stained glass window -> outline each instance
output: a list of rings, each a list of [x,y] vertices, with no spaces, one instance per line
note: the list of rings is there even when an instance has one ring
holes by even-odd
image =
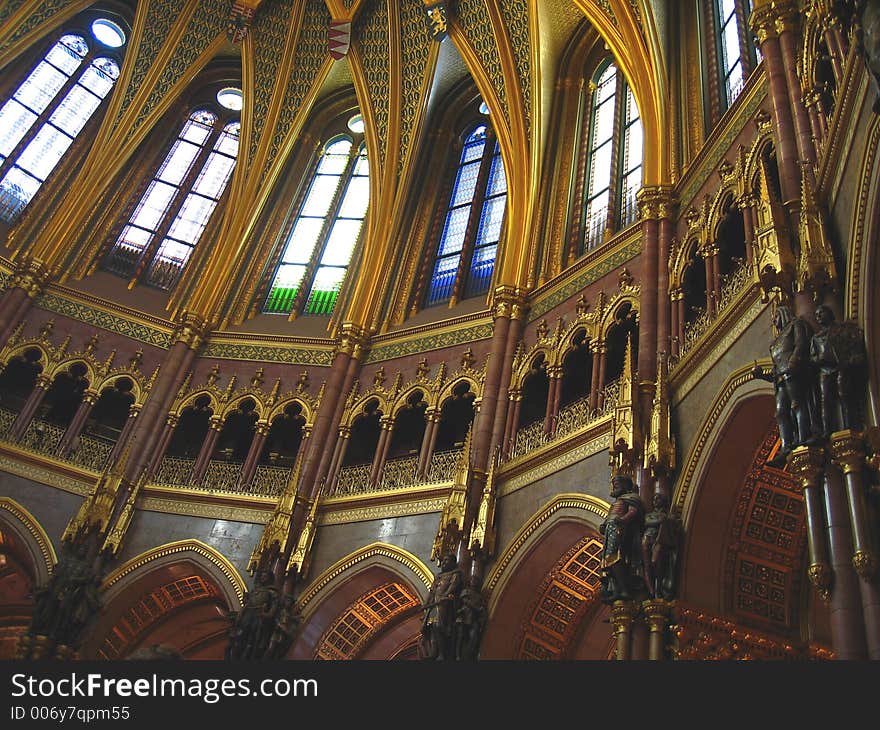
[[[751,0],[715,0],[716,41],[721,82],[721,97],[725,108],[731,105],[743,88],[747,74],[745,63],[753,65],[756,59],[753,55],[755,52],[750,43],[746,42],[749,36],[741,25],[746,23],[751,12]]]
[[[99,45],[94,38],[67,32],[56,41],[42,59],[0,108],[0,219],[10,224],[16,220],[66,153],[78,135],[112,89],[119,75],[120,68],[117,59],[95,55]],[[120,33],[118,47],[125,44],[125,36],[118,24],[112,24]]]
[[[369,202],[369,166],[364,144],[356,147],[349,137],[339,137],[330,141],[324,148],[296,219],[287,236],[283,251],[263,308],[263,312],[289,314],[295,310],[306,314],[329,315],[333,310],[352,255],[360,238]]]
[[[584,231],[584,250],[590,250],[602,244],[607,232],[630,225],[637,218],[636,195],[641,186],[643,149],[643,130],[635,97],[614,63],[609,63],[600,69],[592,84],[590,124],[585,192]]]
[[[458,298],[475,296],[487,291],[490,285],[506,207],[507,188],[505,172],[498,144],[486,124],[480,124],[465,138],[434,262],[426,300],[428,306]],[[462,259],[471,263],[466,270],[461,266]]]
[[[208,223],[233,173],[239,144],[240,126],[238,121],[224,123],[215,112],[203,108],[194,112],[188,118],[103,262],[105,270],[167,290],[175,285]]]

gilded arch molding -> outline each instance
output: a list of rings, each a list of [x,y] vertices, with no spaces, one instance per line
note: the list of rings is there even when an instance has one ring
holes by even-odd
[[[173,542],[153,548],[129,560],[106,577],[101,586],[108,602],[120,595],[131,585],[142,576],[159,568],[186,560],[189,560],[205,570],[216,582],[230,608],[237,608],[242,605],[247,587],[241,575],[233,564],[221,553],[209,545],[197,539],[188,539]]]
[[[326,570],[307,587],[300,597],[298,604],[304,620],[314,612],[323,598],[331,593],[344,579],[369,567],[378,566],[387,568],[409,580],[420,593],[422,598],[426,596],[434,579],[434,574],[418,557],[406,550],[390,544],[379,542],[374,542],[339,560]]]
[[[565,493],[558,495],[542,507],[517,533],[495,563],[484,583],[485,589],[489,596],[488,609],[491,616],[508,582],[531,548],[561,520],[572,519],[583,523],[597,532],[599,524],[605,519],[610,503],[590,495],[578,493]]]
[[[52,570],[57,561],[57,557],[53,544],[39,521],[21,504],[8,497],[0,497],[0,520],[13,531],[31,555],[37,575],[38,584],[48,580]]]

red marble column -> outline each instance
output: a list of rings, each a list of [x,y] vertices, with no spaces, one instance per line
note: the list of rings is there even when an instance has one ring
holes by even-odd
[[[497,355],[505,352],[510,322],[507,309],[499,304],[496,308],[494,322],[492,343],[490,349],[491,354],[487,363],[486,376],[483,386],[483,392],[478,413],[476,419],[472,450],[472,456],[475,464],[487,464],[493,430],[494,417],[498,401],[498,394],[504,357]]]
[[[506,421],[508,413],[508,398],[512,375],[513,361],[516,349],[522,337],[525,322],[526,308],[520,299],[511,304],[511,314],[498,388],[498,395],[490,445],[489,458],[503,442],[506,429]],[[488,460],[486,464],[488,468]]]
[[[42,263],[25,257],[17,267],[10,280],[7,289],[0,298],[0,347],[4,346],[13,330],[23,318],[31,306],[35,298],[42,292],[49,277],[49,273]]]
[[[716,298],[714,294],[713,283],[714,279],[712,257],[707,250],[703,258],[706,282],[706,308],[710,316],[714,316],[715,310]]]
[[[370,484],[374,486],[378,484],[382,470],[383,470],[389,449],[394,423],[394,419],[390,416],[383,416],[380,420],[381,430],[379,439],[371,468],[370,479]]]
[[[197,353],[203,342],[208,325],[203,321],[187,315],[176,330],[173,342],[146,399],[136,424],[132,430],[129,451],[131,455],[125,466],[125,477],[131,482],[135,482],[141,473],[152,463],[157,463],[154,458],[156,447],[163,434],[162,424],[187,374],[191,369]]]
[[[37,376],[34,388],[31,392],[12,426],[10,430],[10,440],[15,443],[22,438],[33,417],[51,385],[51,380],[45,375],[41,374]]]
[[[787,82],[788,94],[797,137],[797,146],[800,160],[815,164],[816,158],[809,118],[802,100],[803,92],[797,72],[797,64],[799,52],[799,45],[797,29],[797,10],[792,6],[780,6],[776,27],[779,37],[779,43]]]
[[[208,433],[197,457],[193,470],[192,483],[197,484],[203,480],[205,474],[210,460],[215,450],[218,439],[224,425],[222,420],[217,416],[212,416],[210,422],[210,427]]]
[[[637,366],[640,383],[653,382],[656,378],[656,356],[658,311],[659,233],[659,222],[657,218],[657,212],[650,204],[654,202],[641,195],[650,189],[644,188],[640,191],[640,203],[642,207],[642,225],[643,237],[642,264],[643,268],[640,283],[639,324],[639,348]]]
[[[80,434],[87,419],[99,397],[98,393],[91,389],[87,389],[84,394],[82,400],[65,432],[56,448],[56,454],[62,457],[66,457],[70,452],[71,447],[75,440]]]
[[[341,426],[338,433],[333,455],[326,479],[327,488],[326,493],[332,495],[336,487],[342,463],[348,446],[351,433],[350,427],[345,426]]]
[[[512,407],[508,432],[508,437],[507,450],[505,455],[509,455],[513,451],[516,441],[522,402],[519,392],[511,403]]]
[[[658,295],[657,352],[671,353],[671,304],[669,294],[669,283],[670,275],[669,262],[673,236],[672,205],[670,200],[665,210],[661,209],[661,216],[659,227]]]
[[[680,343],[679,334],[680,325],[679,316],[680,315],[678,303],[679,296],[683,296],[680,289],[675,289],[670,292],[671,327],[670,354],[674,356],[678,356]]]
[[[552,434],[555,430],[555,423],[558,416],[561,369],[554,367],[548,368],[549,387],[547,400],[545,408],[544,433],[548,435]]]
[[[266,442],[270,426],[269,422],[263,421],[258,421],[255,425],[255,432],[247,455],[244,462],[239,476],[238,485],[239,490],[246,487],[252,483],[260,457]]]
[[[591,382],[589,400],[589,407],[591,412],[597,410],[599,403],[599,396],[601,388],[600,379],[600,362],[604,348],[604,342],[600,341],[590,342],[590,348],[592,355]]]
[[[332,364],[313,426],[311,442],[303,464],[299,490],[308,495],[309,500],[316,498],[323,479],[325,479],[334,451],[327,445],[331,435],[337,429],[344,407],[345,399],[353,384],[369,342],[369,335],[365,330],[350,323],[344,323],[338,341],[336,355]],[[293,535],[298,531],[304,518],[303,500],[298,500],[292,523]]]
[[[754,214],[753,209],[756,203],[755,197],[752,193],[748,193],[737,201],[739,207],[742,213],[745,235],[747,265],[751,266],[754,259],[755,233],[754,220],[753,216]]]
[[[607,384],[606,380],[607,360],[607,349],[603,341],[599,353],[598,384],[597,407],[598,409],[602,409],[604,405],[604,389]]]
[[[178,415],[170,414],[168,416],[159,441],[155,450],[154,455],[148,467],[148,474],[151,476],[155,474],[161,462],[164,457],[178,422]]]
[[[751,29],[757,36],[764,62],[765,71],[768,81],[774,132],[774,137],[784,204],[789,214],[799,213],[800,207],[800,171],[798,161],[798,152],[794,124],[787,89],[786,72],[776,28],[777,11],[771,4],[753,8],[749,21]]]
[[[131,405],[129,411],[129,415],[124,425],[119,437],[116,442],[109,458],[109,463],[114,463],[121,454],[124,445],[127,441],[136,422],[141,407],[137,405]]]
[[[830,617],[833,649],[840,660],[868,658],[858,577],[852,565],[852,533],[842,476],[837,470],[829,469],[825,477],[825,502],[826,526],[833,579],[832,583]]]
[[[426,426],[419,452],[416,473],[417,477],[423,477],[426,473],[432,457],[434,444],[436,443],[437,432],[440,415],[439,409],[432,407],[425,410]]]

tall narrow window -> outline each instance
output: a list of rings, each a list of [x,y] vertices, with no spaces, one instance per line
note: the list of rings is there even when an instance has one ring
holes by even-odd
[[[427,306],[485,293],[490,286],[506,208],[507,190],[506,177],[499,146],[490,128],[481,123],[465,138],[439,243],[436,250],[431,278],[425,301]]]
[[[716,43],[720,81],[720,94],[723,107],[722,111],[731,105],[742,89],[748,74],[756,64],[755,49],[749,41],[750,36],[747,30],[748,18],[751,12],[751,0],[714,0],[715,13]]]
[[[238,150],[240,127],[239,121],[225,121],[214,111],[203,109],[193,112],[188,118],[103,262],[103,268],[113,273],[129,278],[133,284],[139,281],[167,291],[175,285],[208,223],[232,175]]]
[[[63,157],[115,84],[120,68],[118,59],[106,54],[110,48],[121,49],[126,43],[125,33],[119,25],[107,19],[99,19],[92,22],[92,34],[66,33],[59,38],[6,102],[0,108],[0,220],[9,223],[15,222]]]
[[[592,85],[590,125],[587,158],[587,177],[584,195],[584,251],[596,248],[613,232],[634,222],[636,218],[636,194],[641,186],[643,150],[643,132],[638,108],[633,93],[613,63],[609,63],[600,69]]]
[[[365,145],[356,146],[349,137],[337,137],[326,144],[298,214],[286,239],[282,255],[262,311],[268,313],[329,315],[334,308],[354,249],[360,238],[369,202],[369,169]],[[356,131],[364,131],[358,122],[349,125]]]

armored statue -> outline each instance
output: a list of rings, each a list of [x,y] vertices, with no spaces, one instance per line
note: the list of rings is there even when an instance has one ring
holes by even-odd
[[[62,542],[61,555],[48,582],[36,590],[34,611],[28,634],[49,637],[57,644],[75,646],[82,630],[101,605],[99,597],[100,575],[95,539],[93,533],[87,530]]]
[[[244,605],[240,612],[229,615],[235,621],[230,633],[230,642],[225,652],[226,659],[259,659],[264,657],[275,626],[275,620],[278,603],[277,590],[274,585],[274,576],[269,570],[263,569],[258,571],[256,584],[253,590],[245,595]]]
[[[644,582],[649,594],[655,598],[671,600],[676,596],[676,576],[678,557],[681,541],[681,524],[679,519],[668,512],[669,501],[666,496],[658,492],[653,497],[653,509],[645,515],[645,525],[641,543]]]
[[[782,444],[781,452],[768,464],[780,468],[785,465],[787,456],[795,446],[814,443],[815,399],[810,385],[812,365],[809,358],[812,330],[809,324],[801,318],[796,318],[788,306],[781,305],[777,309],[774,320],[777,334],[769,349],[774,368],[770,374],[764,373],[760,366],[755,366],[752,371],[752,377],[774,383],[776,398],[776,416]]]
[[[283,659],[292,645],[301,620],[300,616],[294,607],[295,600],[292,594],[283,594],[275,618],[275,626],[268,645],[265,658],[270,659]]]
[[[423,608],[424,616],[421,632],[420,649],[421,656],[426,659],[443,660],[454,658],[454,635],[457,603],[463,584],[463,579],[455,556],[451,553],[447,553],[441,558],[440,572],[435,578]]]
[[[459,597],[455,620],[455,655],[457,660],[472,661],[477,659],[481,640],[488,617],[485,601],[476,580],[472,579],[469,585],[463,588]]]
[[[818,384],[822,431],[822,435],[827,438],[832,432],[847,429],[860,429],[862,425],[860,398],[864,396],[866,381],[865,371],[866,355],[862,332],[855,324],[847,322],[841,323],[836,322],[832,309],[821,304],[814,313],[820,330],[812,336],[810,353],[811,359],[818,369]]]
[[[610,603],[620,600],[631,600],[637,587],[641,559],[640,542],[644,517],[644,505],[630,477],[618,473],[612,479],[611,496],[613,500],[605,520],[598,528],[603,537],[603,555],[600,566],[602,590],[601,595],[603,602]]]

